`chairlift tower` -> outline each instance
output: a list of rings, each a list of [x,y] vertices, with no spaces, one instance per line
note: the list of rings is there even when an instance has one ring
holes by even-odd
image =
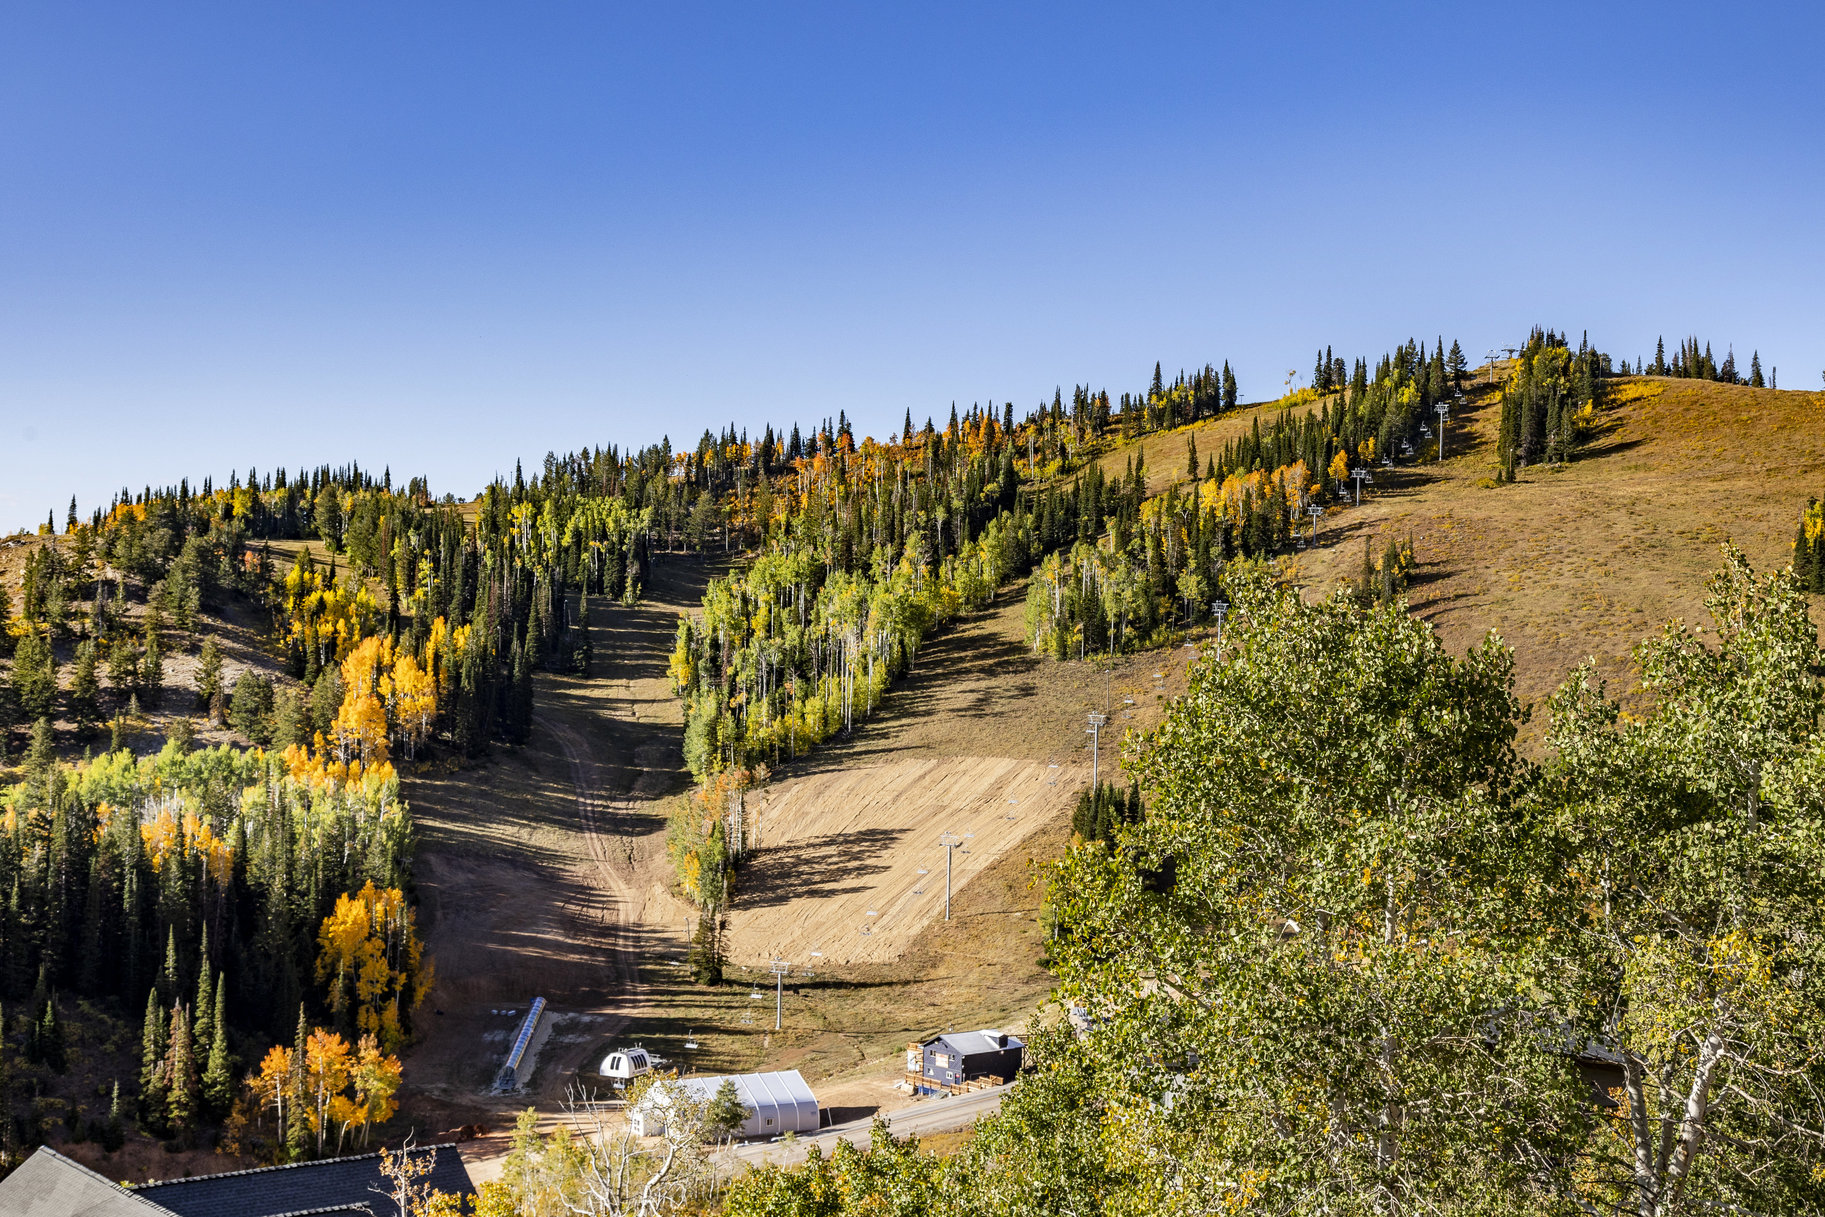
[[[1224,599],[1220,598],[1212,602],[1212,610],[1217,620],[1218,628],[1218,648],[1222,648],[1224,623],[1230,604]]]
[[[1093,775],[1092,788],[1093,792],[1097,789],[1098,777],[1098,762],[1100,739],[1100,728],[1106,721],[1106,715],[1101,712],[1091,712],[1088,716],[1089,726],[1085,733],[1093,735]]]
[[[946,832],[941,835],[938,843],[946,850],[945,921],[951,920],[952,862],[954,850],[962,844],[962,840],[954,833]]]
[[[1318,534],[1318,522],[1323,512],[1323,508],[1313,503],[1306,509],[1311,518],[1312,528],[1310,539],[1311,543],[1315,546]]]
[[[1434,411],[1439,417],[1438,446],[1438,459],[1441,463],[1444,459],[1445,429],[1449,413],[1449,405],[1442,402],[1434,406]]]
[[[781,1015],[783,1003],[783,978],[788,973],[791,966],[789,962],[775,958],[770,963],[770,970],[775,977],[776,985],[776,1011],[775,1030],[779,1031],[781,1027]]]
[[[1372,480],[1372,476],[1366,468],[1359,467],[1352,471],[1350,476],[1355,480],[1355,495],[1354,506],[1360,506],[1360,492],[1364,480]]]

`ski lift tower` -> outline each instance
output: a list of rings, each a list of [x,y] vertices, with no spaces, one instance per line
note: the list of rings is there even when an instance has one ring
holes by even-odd
[[[770,970],[775,977],[776,985],[776,1012],[775,1031],[781,1030],[781,1015],[783,1003],[783,978],[788,973],[791,966],[789,962],[775,958],[770,963]]]
[[[952,861],[954,850],[962,844],[962,840],[954,833],[946,832],[941,835],[938,843],[946,850],[946,873],[945,920],[950,921],[951,915]]]
[[[1445,429],[1449,414],[1449,407],[1447,403],[1442,402],[1433,407],[1439,417],[1438,448],[1438,459],[1441,463],[1444,457]]]
[[[1097,789],[1098,777],[1098,762],[1100,738],[1100,728],[1106,721],[1106,715],[1101,712],[1091,712],[1088,716],[1089,726],[1085,733],[1093,735],[1093,777],[1092,788],[1093,792]]]
[[[1361,486],[1365,480],[1372,481],[1372,476],[1366,468],[1359,467],[1351,472],[1351,477],[1356,481],[1354,506],[1360,506],[1360,498]]]

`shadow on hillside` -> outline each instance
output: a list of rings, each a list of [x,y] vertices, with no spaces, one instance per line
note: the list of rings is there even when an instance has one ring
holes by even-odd
[[[750,909],[772,907],[799,898],[823,898],[872,890],[864,880],[887,871],[887,867],[872,861],[894,847],[910,830],[876,828],[812,838],[777,847],[762,847],[745,863],[735,907]]]

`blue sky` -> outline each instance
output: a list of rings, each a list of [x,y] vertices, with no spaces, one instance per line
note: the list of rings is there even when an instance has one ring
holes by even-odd
[[[1268,396],[1323,343],[1351,356],[1442,333],[1478,355],[1540,323],[1581,331],[1620,356],[1688,331],[1779,367],[1783,387],[1818,389],[1825,362],[1825,92],[1811,7],[1631,5],[915,5],[10,4],[0,20],[0,530],[36,523],[75,494],[84,513],[120,486],[352,459],[467,496],[498,470],[584,444],[691,441],[703,428],[848,414],[869,433],[989,398],[1027,408],[1059,384],[1141,388],[1150,372],[1230,359],[1246,396]]]

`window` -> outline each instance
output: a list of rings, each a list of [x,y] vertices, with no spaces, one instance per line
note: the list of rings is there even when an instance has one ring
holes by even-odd
[[[773,1126],[775,1121],[770,1117],[765,1119],[765,1126],[769,1127]]]
[[[949,1055],[945,1053],[936,1053],[934,1056],[935,1065],[939,1068],[948,1068],[951,1063]]]

